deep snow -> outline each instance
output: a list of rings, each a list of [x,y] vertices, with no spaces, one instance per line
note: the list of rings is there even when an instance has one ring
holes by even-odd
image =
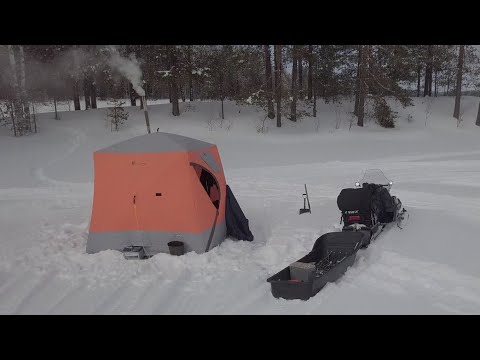
[[[415,99],[416,106],[399,110],[396,129],[382,129],[370,121],[363,130],[354,126],[349,130],[351,103],[346,101],[341,108],[319,102],[318,123],[312,118],[305,118],[296,124],[284,119],[284,128],[275,128],[275,121],[267,120],[267,134],[257,132],[263,113],[226,103],[226,119],[220,124],[218,102],[181,103],[182,115],[176,118],[170,115],[170,104],[149,105],[151,128],[194,137],[218,144],[227,180],[250,222],[256,240],[252,243],[227,240],[220,246],[203,255],[190,253],[178,258],[163,253],[144,261],[125,261],[120,253],[111,250],[91,255],[85,253],[93,191],[93,151],[145,132],[143,112],[138,108],[128,108],[131,114],[126,126],[118,132],[111,132],[105,125],[105,109],[61,112],[61,120],[53,120],[53,113],[39,113],[38,134],[16,139],[3,128],[0,132],[0,313],[159,314],[311,314],[384,313],[407,314],[480,313],[480,242],[480,128],[474,125],[479,98],[462,97],[463,121],[459,127],[452,117],[453,98],[433,98],[432,112],[427,120],[424,99]],[[366,168],[381,168],[394,182],[392,192],[400,198],[410,214],[408,225],[402,230],[395,228],[381,236],[367,249],[360,252],[355,264],[339,282],[328,285],[308,302],[279,300],[272,297],[267,278],[309,251],[319,235],[339,228],[340,215],[335,199],[343,187],[352,186]],[[313,214],[299,215],[304,183],[308,186]]]

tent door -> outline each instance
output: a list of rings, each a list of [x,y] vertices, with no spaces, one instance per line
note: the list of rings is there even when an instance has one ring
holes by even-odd
[[[205,252],[209,251],[214,234],[217,220],[219,215],[219,207],[221,199],[221,193],[219,184],[216,178],[208,169],[201,165],[193,162],[189,164],[194,168],[198,178],[204,189],[209,196],[213,206],[216,208],[215,217],[213,221],[212,228],[209,237]]]

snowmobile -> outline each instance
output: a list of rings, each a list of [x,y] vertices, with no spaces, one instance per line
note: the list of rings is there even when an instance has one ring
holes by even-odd
[[[341,191],[337,199],[337,204],[342,214],[340,222],[344,224],[341,231],[361,231],[366,232],[369,236],[369,240],[367,244],[363,244],[362,248],[368,246],[369,242],[379,236],[381,232],[389,228],[394,224],[402,228],[408,215],[402,205],[400,199],[390,194],[391,187],[393,186],[393,182],[388,179],[380,169],[370,169],[365,172],[363,177],[360,181],[355,183],[355,188],[348,188]]]
[[[271,286],[272,295],[277,298],[307,300],[318,293],[327,283],[337,281],[355,261],[358,250],[366,247],[384,231],[389,229],[395,224],[401,229],[408,216],[400,200],[396,197],[389,194],[393,183],[387,179],[381,170],[372,169],[366,171],[362,179],[356,183],[354,188],[343,189],[337,197],[337,204],[341,214],[341,222],[343,226],[340,232],[326,233],[317,239],[312,249],[308,254],[267,279]]]

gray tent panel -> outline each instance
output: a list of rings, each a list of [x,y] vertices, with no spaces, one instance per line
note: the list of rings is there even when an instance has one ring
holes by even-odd
[[[138,136],[113,145],[98,151],[98,152],[119,153],[134,153],[157,152],[168,152],[191,151],[197,151],[215,146],[216,145],[195,139],[175,134],[159,132],[149,134]]]
[[[125,246],[144,246],[150,256],[160,253],[169,253],[168,242],[174,240],[179,240],[184,242],[185,250],[187,252],[193,251],[197,253],[204,253],[213,230],[209,229],[203,232],[199,233],[165,232],[159,231],[123,231],[101,232],[94,232],[89,234],[87,242],[87,253],[96,253],[100,251],[112,249],[121,251]],[[226,235],[226,222],[224,221],[216,225],[214,230],[209,249],[211,249],[223,242]]]
[[[219,172],[220,170],[220,168],[218,164],[214,158],[213,157],[211,153],[205,152],[200,155],[200,156],[205,162],[205,163],[209,165],[211,169],[215,172]]]

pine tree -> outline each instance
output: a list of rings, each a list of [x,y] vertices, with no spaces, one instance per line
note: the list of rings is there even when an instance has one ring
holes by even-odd
[[[119,127],[125,123],[129,116],[129,113],[122,107],[126,102],[116,99],[108,103],[113,106],[108,109],[106,120],[110,125],[111,132],[112,130],[118,131]]]

